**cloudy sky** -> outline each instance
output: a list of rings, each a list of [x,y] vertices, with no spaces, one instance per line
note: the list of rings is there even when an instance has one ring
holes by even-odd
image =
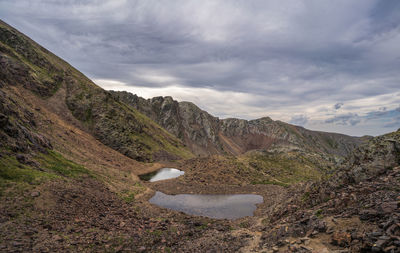
[[[282,0],[278,1],[258,0],[200,0],[140,0],[80,0],[0,0],[0,18],[32,38],[76,67],[105,89],[126,90],[144,97],[163,96],[169,95],[180,101],[185,100],[194,102],[201,108],[221,118],[234,117],[253,119],[265,116],[317,130],[341,132],[352,135],[376,135],[400,129],[400,0]]]

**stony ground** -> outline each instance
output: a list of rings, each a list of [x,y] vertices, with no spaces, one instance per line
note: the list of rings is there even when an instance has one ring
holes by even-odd
[[[181,178],[153,183],[143,183],[147,190],[135,199],[122,198],[96,179],[90,177],[49,182],[24,188],[9,188],[10,194],[2,194],[0,205],[0,251],[5,252],[202,252],[369,252],[399,252],[400,234],[400,212],[399,208],[400,168],[396,167],[367,181],[347,185],[330,191],[330,198],[322,201],[310,201],[318,198],[323,188],[313,189],[316,185],[305,184],[290,188],[273,185],[235,185],[227,180],[225,184],[218,184],[214,181],[208,182],[200,177],[198,181],[194,181],[190,170]],[[195,217],[149,205],[147,201],[155,190],[161,190],[167,193],[213,193],[217,192],[236,193],[256,193],[264,196],[265,203],[260,205],[254,216],[232,221]],[[218,166],[209,167],[215,171]]]
[[[81,181],[67,182],[52,182],[29,189],[24,189],[19,196],[9,197],[2,197],[0,207],[0,251],[5,252],[126,252],[165,252],[188,251],[192,252],[213,251],[235,251],[242,247],[245,241],[237,240],[228,233],[231,229],[230,223],[226,221],[215,221],[210,219],[198,217],[191,217],[178,213],[153,208],[146,203],[138,201],[123,201],[102,184],[90,178],[86,178]]]
[[[262,227],[263,231],[259,245],[254,249],[258,251],[264,249],[273,249],[277,252],[391,252],[400,252],[400,178],[400,166],[379,176],[372,181],[363,182],[353,185],[349,185],[339,189],[331,191],[330,198],[309,208],[301,208],[302,203],[293,201],[278,211],[271,223]],[[306,203],[305,196],[313,198],[313,194],[307,195],[303,195],[303,199]]]

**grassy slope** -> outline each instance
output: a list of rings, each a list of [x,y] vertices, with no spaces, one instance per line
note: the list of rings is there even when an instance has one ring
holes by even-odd
[[[89,176],[93,177],[93,173],[88,170],[84,167],[73,162],[65,158],[59,153],[55,151],[49,151],[46,153],[40,153],[35,155],[35,159],[38,163],[38,167],[20,163],[15,157],[9,156],[0,158],[0,196],[4,190],[13,185],[20,185],[20,187],[29,187],[29,185],[37,185],[47,180],[56,179],[78,178],[82,176]]]
[[[296,152],[280,153],[272,153],[253,151],[255,152],[250,152],[240,157],[240,160],[249,168],[258,172],[260,175],[252,180],[252,184],[275,184],[285,186],[291,185],[299,182],[319,180],[329,173],[333,167],[333,163],[320,157],[316,154]]]
[[[151,161],[155,159],[174,159],[187,158],[193,156],[179,140],[164,130],[151,120],[132,108],[112,98],[108,92],[103,90],[82,74],[67,63],[4,23],[0,22],[0,50],[3,63],[3,69],[0,74],[1,78],[6,85],[22,84],[26,88],[43,98],[51,97],[60,87],[66,86],[67,92],[66,102],[75,117],[84,123],[85,127],[103,143],[124,154],[134,159],[142,161]]]

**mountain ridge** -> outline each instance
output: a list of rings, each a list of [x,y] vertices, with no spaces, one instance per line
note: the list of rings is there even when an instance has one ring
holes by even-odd
[[[215,153],[238,155],[254,149],[262,149],[269,150],[276,149],[287,150],[292,146],[302,150],[323,152],[333,155],[345,156],[354,148],[370,137],[353,137],[342,134],[308,130],[303,127],[293,125],[280,121],[274,121],[268,117],[263,117],[259,119],[249,120],[232,118],[220,119],[197,107],[194,103],[185,101],[179,102],[175,100],[170,96],[145,99],[125,91],[110,91],[114,96],[138,110],[154,120],[162,126],[168,131],[179,138],[198,155],[207,155]],[[316,151],[315,145],[322,148]]]
[[[80,127],[94,135],[104,144],[138,161],[148,161],[168,159],[178,159],[193,156],[186,149],[179,140],[164,130],[151,120],[137,111],[113,99],[110,93],[102,89],[81,73],[70,65],[2,21],[0,25],[0,74],[2,86],[20,85],[36,94],[44,99],[48,99],[61,89],[65,89],[65,95],[61,101],[54,101],[58,103],[65,103],[74,117],[80,121]]]

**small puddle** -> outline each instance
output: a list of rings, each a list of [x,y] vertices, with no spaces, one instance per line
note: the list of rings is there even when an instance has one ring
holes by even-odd
[[[257,208],[256,204],[263,203],[263,196],[252,194],[230,194],[224,195],[220,194],[216,195],[210,194],[211,195],[188,194],[168,195],[158,191],[149,201],[151,203],[163,207],[193,215],[204,216],[217,219],[235,219],[247,216],[253,216],[254,212]]]
[[[175,178],[180,176],[184,174],[184,171],[179,170],[174,168],[163,168],[157,171],[141,175],[139,175],[139,179],[147,181],[152,182],[169,179]]]

